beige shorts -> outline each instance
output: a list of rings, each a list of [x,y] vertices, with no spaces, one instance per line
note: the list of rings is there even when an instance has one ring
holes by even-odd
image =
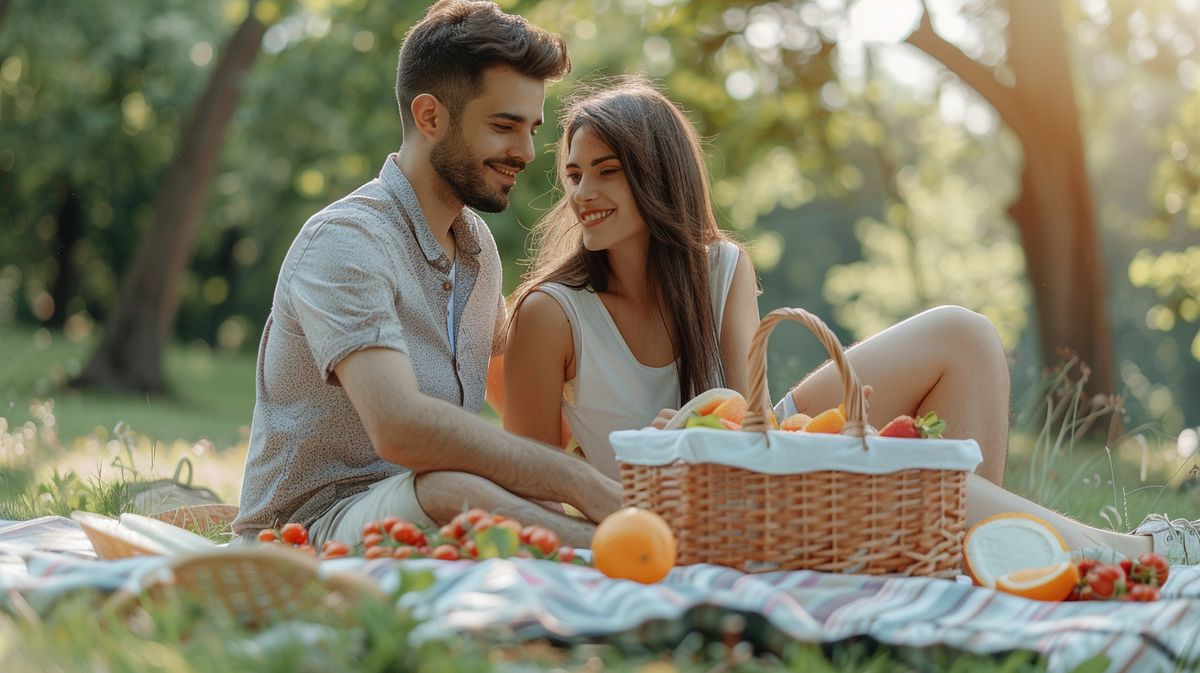
[[[381,520],[388,516],[397,516],[419,526],[437,527],[420,506],[415,491],[415,475],[410,471],[373,483],[367,490],[339,501],[309,527],[310,542],[318,547],[328,540],[336,540],[352,545],[362,541],[362,528],[369,522]]]

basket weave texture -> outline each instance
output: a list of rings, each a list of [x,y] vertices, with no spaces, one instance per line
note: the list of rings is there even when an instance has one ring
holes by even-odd
[[[156,602],[185,600],[197,602],[205,610],[219,610],[231,615],[241,624],[252,627],[263,627],[295,616],[305,610],[319,609],[346,616],[351,606],[365,599],[384,600],[384,594],[368,576],[347,572],[330,573],[322,577],[317,559],[292,549],[268,544],[223,549],[207,553],[187,555],[170,562],[168,576],[152,582],[141,591],[119,591],[106,602],[105,610],[128,617],[136,607]]]
[[[679,461],[663,465],[620,464],[625,504],[655,511],[664,518],[677,536],[679,564],[713,563],[751,572],[804,569],[838,573],[910,575],[952,577],[959,573],[962,541],[965,530],[965,471],[954,469],[903,469],[876,475],[832,470],[785,474],[768,474],[733,466]],[[863,451],[869,450],[864,436],[874,432],[866,423],[866,402],[859,379],[844,356],[839,340],[819,318],[801,309],[785,308],[770,312],[761,322],[752,340],[749,361],[751,387],[743,432],[765,433],[770,425],[771,413],[765,380],[766,339],[773,327],[783,320],[798,321],[815,334],[832,357],[842,379],[847,422],[843,433],[864,438]],[[801,450],[802,433],[788,438],[789,447],[772,447],[778,450]],[[731,441],[730,451],[736,451],[736,441]]]

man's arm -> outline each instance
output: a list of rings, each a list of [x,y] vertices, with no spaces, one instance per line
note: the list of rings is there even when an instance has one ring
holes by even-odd
[[[583,461],[552,448],[508,433],[455,405],[421,393],[408,356],[392,349],[370,348],[352,353],[335,366],[335,373],[356,410],[379,456],[420,473],[449,470],[474,473],[524,498],[570,503],[592,521],[599,521],[621,505],[621,486]]]

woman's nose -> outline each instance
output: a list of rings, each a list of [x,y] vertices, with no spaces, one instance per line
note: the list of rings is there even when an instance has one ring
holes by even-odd
[[[585,177],[581,177],[580,181],[577,183],[573,192],[573,198],[578,202],[586,202],[595,198],[595,192],[590,181]]]

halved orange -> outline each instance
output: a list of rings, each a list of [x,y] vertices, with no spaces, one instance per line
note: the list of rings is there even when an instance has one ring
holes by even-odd
[[[967,533],[963,543],[964,564],[966,572],[976,584],[994,588],[998,577],[1015,571],[1052,566],[1068,560],[1068,547],[1061,535],[1047,522],[1039,517],[1027,513],[1011,512],[994,515],[975,524]]]
[[[807,422],[804,428],[804,432],[817,433],[838,434],[843,430],[846,420],[843,412],[838,408],[831,408],[820,413]]]
[[[1060,601],[1066,598],[1077,585],[1080,579],[1078,568],[1072,561],[1068,560],[1053,565],[1037,568],[1032,568],[1014,571],[1000,576],[996,579],[996,589],[1008,593],[1035,600],[1050,601]]]

